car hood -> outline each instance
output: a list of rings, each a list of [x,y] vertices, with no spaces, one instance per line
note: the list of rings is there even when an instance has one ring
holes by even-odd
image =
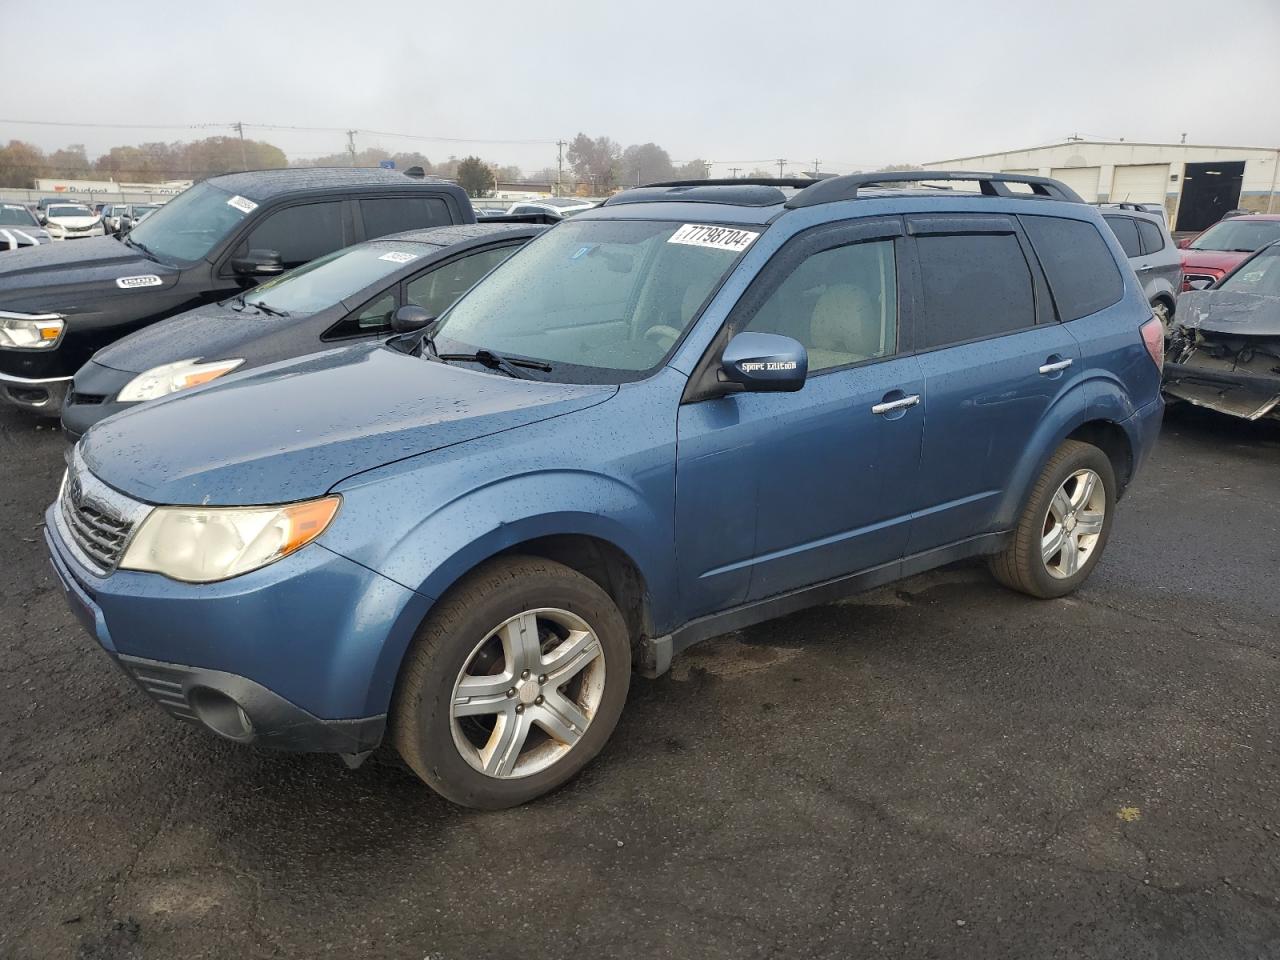
[[[68,216],[64,217],[49,217],[49,223],[53,225],[75,227],[84,227],[91,226],[99,222],[100,217],[94,216]]]
[[[1213,289],[1181,295],[1178,305],[1178,321],[1181,326],[1210,333],[1235,334],[1270,337],[1280,337],[1280,296],[1276,296]]]
[[[341,480],[374,467],[578,410],[608,400],[617,387],[571,385],[516,379],[420,359],[377,344],[362,344],[262,367],[130,409],[95,425],[80,443],[83,457],[95,475],[124,493],[153,503],[239,505],[289,502],[321,496]]]
[[[62,306],[56,302],[60,294],[70,289],[87,292],[91,290],[114,291],[144,286],[171,286],[177,282],[178,270],[152,260],[113,237],[91,237],[72,244],[57,243],[22,249],[0,258],[0,309],[18,309],[47,306]]]
[[[134,332],[99,350],[93,357],[95,363],[126,373],[141,373],[158,365],[189,359],[217,360],[244,357],[243,347],[258,336],[275,332],[308,319],[304,317],[273,317],[251,307],[237,309],[229,305],[209,304],[167,319]]]
[[[1181,256],[1184,272],[1193,268],[1209,268],[1224,272],[1229,270],[1240,263],[1249,256],[1250,252],[1198,250],[1188,248],[1181,251]]]

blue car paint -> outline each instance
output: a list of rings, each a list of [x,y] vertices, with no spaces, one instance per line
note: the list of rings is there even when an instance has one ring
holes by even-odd
[[[337,718],[386,713],[403,653],[432,602],[475,565],[509,547],[545,536],[572,534],[595,537],[627,555],[644,577],[652,633],[665,634],[696,618],[867,564],[909,570],[902,558],[946,543],[1009,530],[1044,461],[1064,436],[1087,421],[1105,420],[1125,431],[1138,465],[1160,429],[1159,374],[1136,331],[1147,305],[1130,270],[1121,302],[1091,317],[963,347],[907,355],[814,378],[797,394],[747,394],[681,406],[688,378],[743,292],[772,256],[799,231],[845,218],[938,212],[938,199],[895,195],[796,209],[763,229],[779,210],[666,203],[596,208],[577,219],[630,218],[751,224],[764,230],[709,300],[664,367],[649,378],[615,387],[576,386],[520,380],[417,360],[379,346],[361,346],[235,375],[105,421],[84,440],[84,458],[103,481],[148,502],[228,505],[290,501],[333,491],[344,497],[338,516],[316,544],[274,565],[221,584],[188,587],[152,574],[124,573],[97,579],[52,540],[57,560],[95,606],[99,638],[141,656],[233,670],[268,686],[320,717]],[[956,196],[946,201],[951,212],[1050,214],[1101,223],[1096,212],[1082,205]],[[896,417],[855,423],[839,413],[895,393],[919,392],[923,403]],[[1021,366],[1058,357],[1074,361],[1063,375],[1042,379]],[[315,603],[326,616],[298,624],[288,612]],[[200,622],[188,636],[175,627],[193,609]],[[838,489],[815,482],[824,470],[848,481]],[[1121,265],[1126,262],[1109,230],[1101,230]]]

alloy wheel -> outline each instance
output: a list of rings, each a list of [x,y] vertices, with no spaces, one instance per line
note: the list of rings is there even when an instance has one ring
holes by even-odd
[[[602,646],[594,631],[581,617],[559,608],[541,608],[521,612],[496,627],[471,651],[455,682],[450,705],[450,720],[454,743],[466,762],[486,775],[501,779],[525,777],[545,769],[561,759],[580,740],[601,705],[605,686],[605,660]]]
[[[1076,574],[1089,560],[1103,530],[1106,507],[1106,491],[1099,475],[1091,469],[1082,469],[1073,473],[1064,481],[1051,499],[1042,530],[1041,554],[1048,573],[1055,578],[1066,579]]]

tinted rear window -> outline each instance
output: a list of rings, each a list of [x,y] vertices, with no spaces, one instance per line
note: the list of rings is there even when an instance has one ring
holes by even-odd
[[[366,240],[403,231],[435,226],[449,225],[453,222],[446,203],[438,197],[418,197],[414,198],[388,198],[366,199],[360,201],[360,208],[364,223]]]
[[[1162,232],[1155,224],[1147,221],[1140,220],[1136,221],[1142,244],[1142,251],[1145,256],[1162,250],[1165,244]]]
[[[1046,274],[1061,320],[1069,321],[1097,312],[1118,302],[1123,294],[1123,279],[1109,248],[1095,226],[1089,222],[1046,216],[1023,216],[1021,220]]]
[[[1126,257],[1133,258],[1142,255],[1136,223],[1133,218],[1120,216],[1105,216],[1105,221],[1119,240]]]
[[[924,319],[917,338],[917,348],[922,349],[993,336],[1034,326],[1036,319],[1031,273],[1017,238],[1011,234],[944,234],[918,237],[917,243],[924,293]]]

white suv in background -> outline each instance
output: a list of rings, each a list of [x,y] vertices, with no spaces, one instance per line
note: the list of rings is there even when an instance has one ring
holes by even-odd
[[[100,237],[106,235],[102,218],[85,205],[68,203],[66,204],[51,204],[46,207],[42,221],[52,240],[57,241],[90,237]]]
[[[515,203],[505,212],[509,215],[520,214],[548,214],[565,219],[597,206],[597,202],[568,197],[552,197],[538,200],[519,201]]]

